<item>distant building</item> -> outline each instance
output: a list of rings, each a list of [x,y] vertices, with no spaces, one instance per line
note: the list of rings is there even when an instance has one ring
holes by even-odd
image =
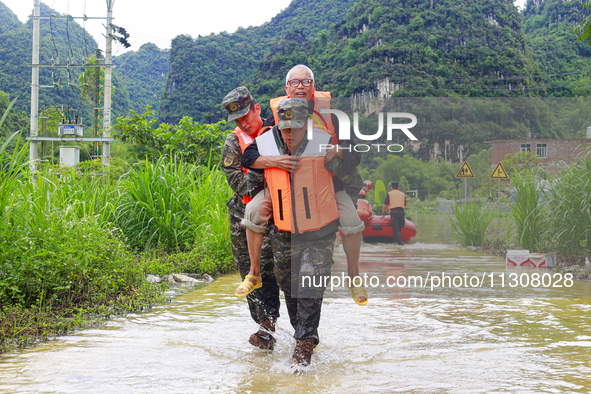
[[[495,140],[491,141],[492,148],[491,159],[491,168],[496,167],[498,163],[505,159],[507,154],[513,155],[520,152],[530,152],[536,154],[540,159],[543,167],[551,170],[557,162],[565,161],[566,162],[571,161],[578,156],[583,155],[586,150],[591,148],[591,127],[587,127],[587,138],[567,139],[532,139],[510,140]]]

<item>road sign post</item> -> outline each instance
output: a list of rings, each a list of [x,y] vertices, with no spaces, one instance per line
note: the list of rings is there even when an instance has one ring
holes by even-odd
[[[455,177],[458,178],[464,178],[465,200],[466,203],[467,201],[467,179],[470,178],[475,178],[474,174],[466,160],[463,164],[457,173]]]
[[[498,224],[497,228],[501,227],[500,226],[500,203],[501,183],[501,179],[507,179],[509,178],[501,162],[500,161],[492,172],[490,178],[493,179],[498,179],[498,193],[497,197],[498,215]]]

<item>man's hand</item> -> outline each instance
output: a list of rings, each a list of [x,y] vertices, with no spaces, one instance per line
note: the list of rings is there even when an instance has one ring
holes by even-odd
[[[339,145],[335,145],[328,149],[326,150],[326,154],[324,162],[327,163],[334,159],[337,156],[343,159],[343,150]]]
[[[275,167],[290,172],[294,172],[298,170],[301,166],[299,162],[300,158],[299,156],[293,156],[285,154],[280,156],[260,156],[256,159],[251,168],[260,169],[270,168]]]
[[[274,160],[272,167],[276,167],[280,169],[285,170],[292,173],[296,171],[301,167],[301,163],[299,162],[300,156],[282,155],[273,158]]]

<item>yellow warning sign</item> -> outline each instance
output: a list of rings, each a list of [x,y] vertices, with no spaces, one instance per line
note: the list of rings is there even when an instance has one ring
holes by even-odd
[[[490,178],[493,179],[507,179],[509,178],[501,162],[498,163],[498,164],[491,174]]]
[[[466,160],[463,164],[462,166],[458,172],[455,177],[458,178],[475,178],[474,174],[471,169]]]

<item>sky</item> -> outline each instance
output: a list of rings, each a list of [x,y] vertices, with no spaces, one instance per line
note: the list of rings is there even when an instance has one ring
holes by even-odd
[[[224,31],[232,33],[239,27],[257,26],[266,22],[288,6],[291,0],[167,0],[163,1],[149,0],[113,0],[113,24],[125,28],[130,35],[129,41],[133,46],[128,50],[137,50],[144,43],[151,42],[162,48],[170,48],[171,40],[178,35],[187,34],[194,38]],[[41,0],[47,5],[61,14],[68,14],[74,17],[106,17],[107,11],[106,0]],[[34,0],[0,0],[15,13],[21,22],[26,22],[34,7]],[[106,46],[104,19],[90,19],[86,22],[76,19],[77,23],[84,26],[102,48]],[[122,45],[118,44],[114,47],[114,54],[126,52]]]
[[[171,40],[178,35],[187,34],[194,38],[224,31],[232,33],[239,27],[257,26],[266,22],[288,6],[291,0],[167,0],[163,1],[149,0],[114,0],[113,7],[114,24],[125,28],[130,35],[129,41],[132,45],[128,50],[136,50],[145,43],[150,42],[163,49],[170,48]],[[74,17],[106,17],[107,11],[106,0],[45,0],[44,3],[61,14],[68,14]],[[97,42],[100,48],[104,48],[106,44],[104,23],[104,19],[89,19],[86,23],[76,18],[76,22],[84,26]],[[0,0],[15,13],[21,22],[26,22],[33,9],[34,0]],[[114,56],[126,52],[121,44],[116,44],[113,51]],[[526,0],[516,0],[515,5],[522,7]]]

